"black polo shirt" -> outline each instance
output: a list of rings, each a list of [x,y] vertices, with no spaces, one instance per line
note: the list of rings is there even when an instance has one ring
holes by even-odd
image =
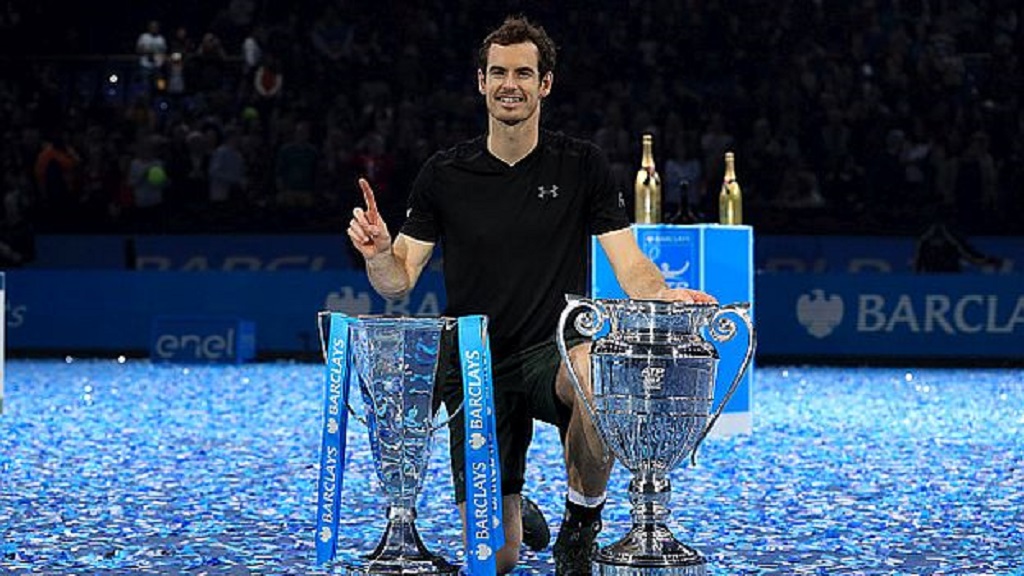
[[[589,236],[626,228],[630,223],[624,208],[623,191],[616,189],[610,166],[604,154],[594,144],[542,129],[537,148],[512,167],[488,152],[484,135],[433,155],[422,167],[410,194],[408,216],[400,232],[412,238],[441,245],[447,302],[445,315],[483,314],[488,317],[491,348],[495,361],[552,337],[565,304],[565,293],[588,294]]]

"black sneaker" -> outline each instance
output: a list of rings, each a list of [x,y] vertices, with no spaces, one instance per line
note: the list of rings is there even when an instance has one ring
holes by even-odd
[[[601,515],[603,504],[596,508],[587,508],[567,501],[565,515],[553,551],[555,563],[555,575],[560,576],[592,576],[592,557],[597,548],[596,539],[602,528]]]
[[[545,549],[548,545],[550,541],[550,531],[544,515],[537,505],[531,500],[525,496],[521,496],[521,506],[522,540],[527,547],[536,552]]]

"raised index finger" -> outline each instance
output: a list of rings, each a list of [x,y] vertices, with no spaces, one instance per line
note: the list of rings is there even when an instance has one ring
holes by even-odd
[[[359,178],[358,182],[363,194],[367,207],[367,218],[370,224],[377,224],[379,219],[379,214],[372,189],[367,180],[363,178]]]

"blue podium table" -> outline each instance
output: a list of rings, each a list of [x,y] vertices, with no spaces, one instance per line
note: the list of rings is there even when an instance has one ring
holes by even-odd
[[[754,312],[753,230],[750,226],[706,224],[689,225],[641,224],[632,227],[641,249],[661,270],[669,286],[698,289],[712,294],[721,303],[750,302],[752,320]],[[712,434],[720,436],[752,432],[751,398],[754,370],[753,363],[741,380],[736,393],[725,408]],[[716,343],[721,355],[716,386],[716,409],[739,368],[746,349],[747,340],[745,329],[741,328],[734,339],[724,343]],[[626,298],[614,275],[609,263],[596,237],[591,240],[591,296],[595,298]]]

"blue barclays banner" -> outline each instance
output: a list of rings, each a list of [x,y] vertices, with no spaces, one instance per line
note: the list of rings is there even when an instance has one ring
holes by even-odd
[[[755,244],[755,266],[757,270],[769,272],[813,273],[912,273],[917,239],[910,237],[809,236],[780,236],[757,236]],[[1007,274],[1024,272],[1024,237],[977,237],[970,239],[970,244],[984,254],[1000,258],[1003,262],[999,272]],[[979,268],[966,267],[964,272],[981,272]]]
[[[294,271],[209,273],[81,270],[16,270],[7,272],[6,289],[7,346],[10,351],[87,351],[121,353],[149,351],[155,322],[160,317],[218,318],[231,317],[253,322],[258,353],[318,353],[317,312],[328,309],[350,314],[388,314],[410,316],[438,316],[444,308],[442,275],[427,271],[422,275],[415,291],[403,300],[385,301],[374,293],[362,271],[298,272]],[[182,343],[189,343],[188,335],[179,336]]]
[[[1019,275],[927,275],[895,274],[852,277],[847,274],[769,274],[759,274],[756,281],[758,352],[761,357],[799,356],[804,357],[954,358],[1020,359],[1024,353],[1024,279]]]
[[[153,320],[160,316],[233,317],[254,322],[257,353],[319,353],[316,312],[327,309],[353,314],[439,315],[445,306],[441,274],[425,270],[415,291],[406,299],[388,302],[376,295],[361,271],[297,272],[293,271],[209,273],[123,271],[7,270],[4,288],[7,350],[59,352],[91,351],[117,353],[146,352],[151,346]],[[759,358],[798,356],[813,358],[873,357],[1020,358],[1024,347],[1024,283],[1020,275],[925,275],[761,274],[755,280]]]

